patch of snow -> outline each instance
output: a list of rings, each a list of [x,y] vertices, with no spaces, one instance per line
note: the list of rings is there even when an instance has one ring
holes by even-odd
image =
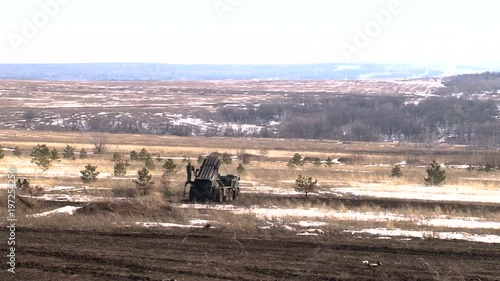
[[[483,235],[471,234],[463,232],[444,232],[422,231],[415,231],[396,229],[391,230],[382,228],[380,229],[364,229],[359,231],[349,230],[344,231],[353,234],[368,233],[366,234],[385,236],[399,236],[404,237],[423,238],[432,238],[450,240],[452,239],[486,243],[500,243],[500,236],[494,235]]]
[[[66,214],[73,215],[77,210],[81,208],[82,207],[68,206],[64,206],[66,207],[59,208],[54,210],[36,214],[30,215],[28,216],[31,217],[42,217],[54,215],[59,214]]]
[[[315,227],[324,226],[328,224],[324,222],[310,221],[301,221],[297,223],[294,224],[301,226],[302,227]]]
[[[151,222],[150,222],[137,222],[135,223],[144,227],[158,227],[177,228],[202,228],[202,226],[198,225],[188,225],[172,223]]]
[[[388,198],[411,199],[423,200],[444,201],[478,202],[483,202],[500,203],[500,189],[478,189],[466,186],[448,186],[434,187],[415,185],[393,185],[371,184],[366,184],[362,186],[354,188],[353,187],[331,188],[330,190],[335,193],[340,193],[355,196],[364,196],[380,198]]]

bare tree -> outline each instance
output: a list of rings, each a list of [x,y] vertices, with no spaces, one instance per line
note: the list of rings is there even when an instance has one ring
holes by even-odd
[[[92,143],[93,143],[95,148],[95,152],[98,154],[104,153],[105,152],[108,141],[107,135],[103,133],[94,133],[92,137]]]

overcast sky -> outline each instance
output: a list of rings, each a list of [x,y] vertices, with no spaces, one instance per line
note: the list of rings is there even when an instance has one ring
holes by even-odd
[[[390,63],[488,65],[500,66],[500,22],[497,17],[500,10],[500,1],[492,0],[329,0],[37,0],[0,0],[0,63],[65,63],[88,62],[129,62],[242,64],[337,63]]]

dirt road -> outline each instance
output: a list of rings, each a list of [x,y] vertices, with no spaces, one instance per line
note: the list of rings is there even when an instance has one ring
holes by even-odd
[[[286,234],[271,235],[265,232],[240,236],[217,229],[197,229],[193,230],[163,229],[152,230],[122,229],[106,232],[57,230],[45,230],[21,228],[17,232],[18,245],[16,275],[2,270],[0,280],[77,280],[270,280],[500,280],[500,245],[466,242],[462,241],[381,239],[355,237],[349,234],[331,233],[315,237],[299,237]],[[362,264],[363,259],[372,262],[381,261],[383,265],[373,270]]]

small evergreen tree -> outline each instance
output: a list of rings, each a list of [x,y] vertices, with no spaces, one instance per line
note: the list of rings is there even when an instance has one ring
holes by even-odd
[[[432,161],[432,162],[426,170],[427,174],[427,177],[424,177],[425,184],[429,186],[436,186],[444,184],[446,177],[446,170],[442,169],[440,164],[435,160]]]
[[[225,164],[230,164],[232,163],[232,159],[230,154],[226,152],[225,151],[222,155],[222,163]]]
[[[63,158],[69,160],[74,160],[76,159],[75,152],[75,148],[71,146],[68,145],[63,149],[62,154]]]
[[[241,162],[245,165],[248,165],[251,161],[251,154],[247,153],[244,153],[239,156],[239,158],[243,161]]]
[[[43,172],[49,169],[52,164],[53,161],[50,149],[44,144],[42,145],[38,145],[34,147],[30,155],[32,157],[32,161],[31,162],[42,168]]]
[[[80,177],[83,183],[91,183],[97,181],[97,176],[101,173],[97,171],[97,166],[92,166],[91,164],[87,164],[89,165],[85,166],[85,169],[80,171],[81,175],[82,173],[81,177]]]
[[[204,157],[200,154],[199,156],[198,154],[197,162],[200,166],[203,162],[204,160]]]
[[[154,162],[151,156],[151,155],[148,154],[146,157],[145,162],[144,160],[145,166],[148,170],[155,170],[156,167]]]
[[[317,183],[317,179],[313,180],[312,177],[306,177],[301,174],[299,174],[296,179],[295,182],[295,190],[298,192],[304,193],[306,198],[307,198],[309,193],[314,191],[316,187]]]
[[[287,166],[290,168],[294,168],[296,166],[303,166],[304,164],[302,157],[299,153],[295,153],[294,155],[289,161]]]
[[[54,161],[60,161],[60,156],[58,151],[55,147],[52,151],[51,149],[50,156],[50,158]]]
[[[244,173],[245,171],[245,167],[244,169],[243,163],[240,162],[237,168],[237,172],[240,174]]]
[[[163,174],[171,174],[176,172],[177,164],[176,165],[172,159],[167,159],[165,163],[162,166]]]
[[[131,161],[139,161],[139,154],[135,151],[131,151],[130,153],[130,157]]]
[[[82,148],[79,153],[79,157],[82,159],[86,159],[88,156],[88,154],[84,148]]]
[[[325,167],[331,167],[333,164],[333,159],[332,161],[331,157],[328,157],[325,162]]]
[[[140,150],[138,157],[139,155],[139,160],[142,161],[146,161],[147,158],[152,156],[150,156],[150,155],[145,148],[142,148],[141,151]]]
[[[319,157],[316,157],[313,164],[318,167],[322,165],[321,160]]]
[[[112,161],[115,162],[121,161],[122,159],[121,155],[117,152],[116,151],[113,155]]]
[[[2,146],[0,146],[0,159],[3,159],[5,156],[5,154],[3,150]]]
[[[155,183],[152,180],[152,175],[149,174],[149,170],[145,167],[142,169],[137,171],[137,179],[132,180],[136,185],[137,188],[145,195],[149,194]]]
[[[392,168],[391,175],[391,177],[398,178],[402,177],[403,175],[403,173],[401,169],[401,165],[398,164],[396,165]]]
[[[22,156],[22,152],[20,148],[16,146],[13,152],[13,155],[17,157],[18,157]]]
[[[125,176],[127,172],[127,167],[130,165],[128,161],[120,160],[116,162],[114,166],[114,175],[117,176]]]

